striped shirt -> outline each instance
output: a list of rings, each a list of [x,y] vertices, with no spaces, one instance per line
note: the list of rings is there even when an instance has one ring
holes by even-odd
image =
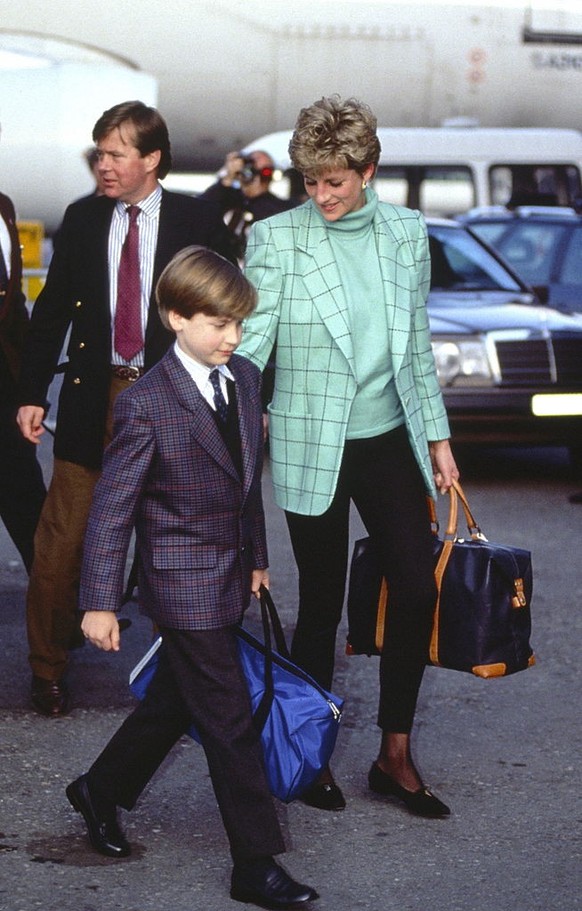
[[[153,192],[138,204],[140,211],[137,221],[139,229],[139,246],[142,326],[144,339],[152,288],[154,261],[157,243],[162,190],[158,185]],[[133,366],[144,366],[144,354],[143,349],[128,363],[114,349],[114,319],[117,296],[118,272],[121,252],[129,227],[129,219],[126,213],[128,206],[119,200],[114,209],[109,233],[108,250],[112,348],[111,363],[115,365],[129,364]]]
[[[10,278],[11,270],[11,242],[8,228],[2,216],[0,216],[0,247],[2,251],[5,263],[8,278]]]

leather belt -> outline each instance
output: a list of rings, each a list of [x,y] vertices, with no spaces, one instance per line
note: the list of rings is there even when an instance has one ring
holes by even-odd
[[[131,382],[134,382],[144,375],[145,371],[143,367],[124,365],[111,365],[111,372],[116,378]]]

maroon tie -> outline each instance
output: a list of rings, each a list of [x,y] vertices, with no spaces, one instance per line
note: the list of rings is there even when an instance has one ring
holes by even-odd
[[[139,207],[131,205],[126,210],[129,216],[129,227],[121,254],[118,275],[117,301],[114,322],[114,333],[115,349],[126,361],[130,361],[143,347],[143,340],[141,310],[141,297],[139,251],[139,231],[137,220],[140,211]]]

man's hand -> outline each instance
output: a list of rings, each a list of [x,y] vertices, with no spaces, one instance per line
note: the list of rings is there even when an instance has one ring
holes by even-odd
[[[244,166],[244,160],[238,151],[236,152],[232,152],[227,155],[221,174],[221,183],[225,186],[230,186],[235,182],[239,180],[241,171]]]
[[[43,407],[28,405],[19,408],[16,419],[21,432],[25,439],[35,444],[39,443],[41,435],[45,432],[42,423],[45,413]]]
[[[269,574],[268,569],[261,570],[255,569],[252,573],[251,589],[256,598],[260,600],[260,589],[261,585],[268,589],[270,585]]]
[[[109,611],[86,611],[84,615],[81,626],[82,631],[86,638],[96,647],[106,651],[119,651],[120,647],[120,633],[118,621],[115,612]]]

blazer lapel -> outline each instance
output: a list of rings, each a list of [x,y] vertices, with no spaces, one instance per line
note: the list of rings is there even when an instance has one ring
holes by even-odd
[[[319,315],[349,364],[351,371],[355,373],[354,357],[348,309],[339,271],[325,225],[319,223],[311,206],[305,208],[305,219],[300,226],[298,234],[297,247],[300,252],[298,257],[297,266],[304,279]]]
[[[207,403],[193,380],[171,349],[165,361],[165,366],[168,377],[175,390],[177,401],[192,414],[193,419],[190,425],[190,434],[222,468],[229,474],[238,479],[238,475],[227,447],[219,431],[215,420]]]
[[[414,270],[414,259],[409,240],[398,229],[398,224],[387,221],[381,214],[377,214],[374,224],[383,286],[383,294],[394,374],[399,371],[407,350],[410,330],[411,296],[413,292],[411,285],[411,276]]]
[[[92,249],[94,253],[91,262],[91,266],[96,298],[104,305],[99,308],[103,319],[103,325],[109,332],[110,326],[110,292],[108,247],[111,222],[116,202],[106,197],[97,197],[92,205],[91,218],[83,225],[87,232],[88,249]]]
[[[297,267],[305,279],[317,311],[354,372],[354,358],[347,302],[343,290],[340,275],[325,225],[319,222],[311,206],[306,206],[304,218],[299,227],[297,245],[300,255]],[[407,235],[400,230],[397,219],[388,220],[379,209],[373,225],[377,244],[383,287],[383,301],[386,313],[394,373],[400,369],[408,346],[410,325],[411,296],[414,292],[410,282],[414,266],[414,253]]]
[[[251,411],[251,395],[245,391],[245,382],[238,369],[235,361],[230,361],[229,366],[237,382],[237,401],[243,472],[243,499],[247,496],[255,475],[258,454],[256,441],[258,437],[256,423],[260,418],[260,406],[258,402],[255,410]]]

